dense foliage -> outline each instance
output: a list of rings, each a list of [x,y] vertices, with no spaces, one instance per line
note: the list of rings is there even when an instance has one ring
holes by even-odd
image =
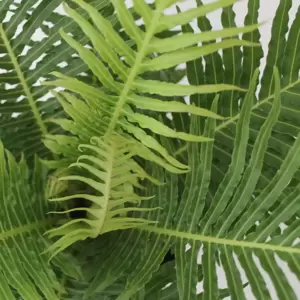
[[[182,12],[177,5],[177,14],[168,15],[165,10],[177,4],[178,0],[157,0],[150,4],[143,0],[134,0],[130,8],[121,0],[21,0],[1,0],[0,5],[0,194],[1,212],[0,299],[15,300],[95,299],[99,300],[212,299],[247,299],[251,293],[257,299],[289,299],[298,299],[294,288],[289,281],[287,269],[300,281],[299,215],[300,197],[300,108],[299,104],[300,34],[300,7],[294,19],[290,13],[293,0],[281,0],[276,12],[265,66],[260,65],[263,55],[258,22],[259,0],[249,0],[244,26],[236,26],[233,6],[237,0],[220,0],[203,5],[200,0],[195,0],[195,8]],[[207,14],[221,8],[222,30],[212,30]],[[227,286],[222,288],[218,281],[219,269],[224,269]],[[56,10],[63,4],[65,15]],[[181,83],[186,74],[188,84]]]

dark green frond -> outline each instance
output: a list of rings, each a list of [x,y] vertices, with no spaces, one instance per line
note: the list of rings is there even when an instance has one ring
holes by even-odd
[[[0,145],[1,207],[1,219],[0,223],[1,229],[0,238],[1,242],[0,261],[1,282],[0,295],[1,299],[18,299],[31,300],[50,299],[48,300],[60,299],[58,294],[65,292],[56,275],[57,267],[60,267],[62,272],[77,279],[80,274],[77,269],[79,267],[71,264],[70,257],[65,255],[58,256],[49,264],[49,257],[43,253],[51,243],[43,236],[44,232],[54,224],[55,220],[46,215],[53,207],[50,203],[46,201],[44,193],[47,180],[46,170],[36,158],[35,163],[35,168],[33,172],[30,172],[24,160],[17,162],[10,153],[5,151],[2,144]]]
[[[262,266],[269,275],[279,298],[296,299],[295,291],[290,287],[286,275],[281,270],[275,258],[277,253],[291,264],[292,259],[297,260],[300,253],[298,245],[294,243],[298,234],[295,230],[298,223],[295,217],[299,203],[298,190],[289,192],[275,211],[266,219],[265,214],[270,210],[282,194],[300,166],[299,153],[300,141],[299,136],[295,139],[294,143],[276,174],[270,182],[257,196],[252,197],[261,174],[266,147],[271,136],[272,129],[277,122],[280,109],[280,80],[279,73],[276,68],[274,72],[275,88],[275,102],[273,108],[261,129],[253,149],[251,157],[247,165],[245,157],[247,142],[239,143],[240,130],[249,131],[250,124],[239,122],[234,153],[231,166],[213,198],[205,215],[200,221],[199,226],[194,229],[186,222],[184,227],[172,227],[148,226],[143,229],[161,235],[165,234],[168,239],[173,236],[177,245],[175,254],[176,258],[177,269],[182,271],[177,273],[179,293],[181,299],[196,299],[196,291],[190,288],[185,294],[188,276],[185,270],[191,272],[198,258],[194,254],[203,244],[203,269],[204,299],[214,299],[218,298],[216,266],[217,262],[216,256],[219,256],[225,271],[230,296],[239,299],[246,299],[244,292],[244,283],[241,278],[241,274],[235,263],[235,259],[239,260],[245,272],[253,292],[257,298],[271,299],[270,293],[266,288],[266,283],[263,275],[253,259],[254,254],[258,258]],[[247,107],[252,101],[255,92],[251,88],[242,108],[242,114],[247,113],[249,118],[249,111]],[[290,226],[282,232],[278,232],[277,229],[281,222],[289,222]],[[198,194],[192,188],[188,194],[188,198],[196,200]],[[186,253],[184,247],[187,242],[192,248]],[[191,159],[195,159],[196,152],[189,154]],[[178,209],[178,215],[183,215],[184,210]],[[256,84],[257,78],[253,77],[252,86]],[[197,163],[191,171],[196,174]],[[194,212],[190,212],[189,222],[192,218]],[[244,132],[243,136],[246,140],[248,134]],[[187,196],[181,199],[185,204]],[[244,115],[240,120],[247,120]],[[189,286],[195,287],[195,282]],[[254,226],[258,220],[259,225]],[[198,219],[200,215],[195,213]],[[240,169],[237,164],[241,164]]]
[[[1,139],[7,149],[11,150],[14,154],[20,156],[23,152],[27,158],[32,158],[36,152],[41,156],[49,157],[49,152],[42,143],[42,137],[48,133],[58,132],[59,128],[47,122],[48,117],[62,116],[62,111],[56,100],[52,97],[45,102],[44,98],[48,93],[48,89],[39,83],[48,77],[50,72],[63,69],[65,73],[71,76],[75,76],[88,69],[81,61],[72,57],[75,51],[64,42],[59,34],[58,29],[63,27],[65,31],[70,32],[83,43],[87,44],[87,38],[78,36],[79,32],[75,22],[66,17],[59,14],[54,10],[63,2],[59,0],[42,0],[36,5],[37,1],[32,0],[12,4],[13,1],[2,1],[0,8],[0,65],[1,69],[0,82],[1,103],[0,108],[0,131]],[[95,8],[103,11],[104,15],[112,12],[108,0],[90,2]],[[42,33],[46,36],[41,40],[37,40],[36,35]],[[65,68],[60,67],[62,63],[68,64]],[[20,30],[18,29],[22,22],[25,23]],[[13,127],[13,134],[10,133]]]
[[[274,98],[274,83],[273,66],[277,65],[280,73],[281,81],[281,91],[280,89],[282,107],[280,111],[279,118],[273,129],[272,136],[269,141],[267,151],[264,160],[264,164],[262,174],[257,189],[265,187],[272,178],[283,161],[294,141],[294,137],[298,135],[299,131],[298,117],[298,96],[297,91],[299,83],[299,60],[298,56],[299,44],[297,37],[299,30],[299,11],[297,12],[290,29],[288,29],[287,22],[291,5],[291,1],[281,1],[280,5],[277,9],[272,28],[272,37],[269,46],[269,51],[267,55],[267,63],[261,81],[262,85],[258,100],[254,97],[254,105],[252,106],[250,138],[248,142],[248,147],[247,154],[249,158],[252,151],[260,129],[272,108],[272,102]],[[224,175],[229,165],[234,143],[235,132],[234,127],[237,121],[241,116],[240,112],[233,117],[217,126],[214,160],[214,173],[217,186]],[[242,76],[242,83],[244,87],[243,78],[248,78],[258,64],[261,56],[261,48],[251,47],[253,48],[244,48],[244,66]],[[257,1],[251,0],[248,6],[249,11],[246,20],[246,24],[250,24],[257,19],[257,11],[259,7]],[[247,33],[243,35],[245,39],[256,42],[259,38],[258,31],[251,33]],[[300,173],[296,172],[294,179],[295,183],[300,180]]]

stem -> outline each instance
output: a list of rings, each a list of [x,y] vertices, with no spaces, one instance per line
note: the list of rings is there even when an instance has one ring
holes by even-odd
[[[139,230],[144,230],[155,233],[179,238],[182,239],[206,242],[214,244],[225,245],[236,247],[245,248],[255,249],[268,250],[293,254],[300,254],[300,248],[287,246],[277,245],[272,244],[268,243],[261,243],[242,240],[235,240],[204,235],[191,233],[192,232],[183,232],[175,230],[150,226],[144,226]]]
[[[225,122],[216,127],[216,132],[221,131],[221,130],[229,125],[239,119],[240,115],[240,113],[236,114],[236,115]],[[262,105],[266,103],[273,98],[274,98],[274,93],[266,98],[258,102],[253,106],[252,106],[251,110],[253,110],[260,107]],[[296,85],[300,82],[300,79],[288,85],[284,88],[281,91],[281,93],[285,92],[290,93],[292,93],[287,90],[289,89]],[[186,151],[188,146],[186,143],[185,145],[178,149],[174,154],[176,156],[177,156]]]
[[[28,232],[41,228],[43,228],[47,225],[55,222],[56,220],[52,219],[50,220],[44,220],[32,223],[19,227],[10,229],[10,230],[5,231],[0,234],[0,242],[1,240],[5,240],[7,239],[15,236],[25,234],[23,233]]]
[[[240,115],[239,113],[232,118],[216,127],[216,131],[220,131],[222,129],[226,127],[230,124],[239,119]],[[274,94],[271,94],[271,95],[264,99],[258,102],[254,105],[252,106],[251,110],[253,110],[260,107],[260,106],[264,104],[273,98],[274,98]],[[281,93],[285,92],[292,87],[300,82],[300,80],[295,81],[295,82],[288,85],[284,88],[281,91]]]
[[[42,119],[38,109],[35,103],[33,96],[30,91],[30,90],[23,73],[20,67],[17,59],[10,44],[5,32],[1,23],[0,24],[0,35],[2,38],[5,47],[6,47],[8,54],[16,72],[20,82],[24,90],[24,92],[28,100],[30,107],[38,125],[41,131],[44,135],[47,134],[47,129]]]
[[[155,32],[156,27],[158,23],[161,12],[160,10],[155,10],[154,17],[151,23],[151,26],[147,29],[146,34],[140,49],[137,55],[133,66],[131,70],[121,94],[117,103],[112,117],[109,124],[106,132],[105,137],[109,137],[112,133],[118,120],[123,107],[127,99],[128,94],[131,90],[132,86],[137,75],[142,62],[146,54],[147,47]]]

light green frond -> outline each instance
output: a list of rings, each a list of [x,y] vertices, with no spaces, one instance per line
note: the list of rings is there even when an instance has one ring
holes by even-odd
[[[163,44],[165,40],[154,36],[161,23],[152,20],[144,33],[136,24],[130,11],[120,1],[113,1],[119,20],[127,34],[135,41],[138,47],[136,51],[129,49],[126,43],[119,37],[118,33],[100,13],[90,5],[80,0],[73,1],[85,10],[92,19],[94,24],[90,23],[69,6],[64,7],[68,13],[77,23],[93,45],[94,51],[88,49],[67,34],[61,33],[64,39],[79,55],[102,85],[102,89],[93,87],[61,74],[55,73],[58,79],[45,84],[62,87],[81,95],[90,106],[96,109],[97,117],[91,116],[90,118],[97,118],[99,126],[81,126],[86,129],[86,133],[80,133],[86,143],[88,130],[92,136],[103,136],[107,138],[112,133],[121,129],[132,134],[143,143],[154,150],[165,153],[163,149],[149,137],[142,128],[149,129],[154,133],[191,141],[208,141],[203,137],[195,137],[185,133],[176,132],[151,117],[138,114],[129,109],[128,104],[140,108],[158,111],[170,111],[195,113],[202,116],[216,118],[222,118],[206,109],[185,105],[178,102],[162,102],[158,97],[183,96],[198,93],[202,94],[215,93],[227,90],[236,90],[243,91],[239,87],[225,84],[190,86],[140,78],[143,73],[167,69],[202,56],[211,54],[223,48],[231,48],[237,46],[254,46],[254,44],[236,39],[231,39],[201,47],[194,46],[190,47],[183,45],[175,51],[171,49],[161,49],[161,55],[156,58],[150,45],[153,41],[158,45]],[[137,3],[137,12],[148,20],[145,16],[152,12],[151,17],[159,19],[168,29],[172,28],[169,17],[163,15],[162,7],[158,5],[156,9]],[[190,20],[191,16],[201,16],[208,11],[212,11],[218,7],[229,5],[229,1],[221,1],[216,4],[210,5],[193,10],[189,14],[183,13],[178,14],[178,24],[184,24]],[[74,119],[74,113],[79,123],[79,118],[85,122],[87,118],[77,115],[89,110],[79,110],[69,106],[84,107],[83,102],[68,94],[64,94],[66,98],[73,99],[68,105],[65,101],[60,100],[66,112]],[[60,121],[61,126],[66,130],[73,131],[68,123]],[[113,78],[105,65],[106,63],[118,78]],[[230,29],[224,32],[220,31],[220,36],[230,36]],[[248,28],[241,28],[241,33],[256,28],[253,26]],[[146,93],[155,95],[153,99],[142,94]],[[170,157],[166,154],[162,155],[171,163]],[[118,55],[124,56],[124,60],[119,60]],[[232,35],[238,30],[233,28]],[[99,119],[99,114],[104,116]],[[196,42],[191,41],[191,45]]]
[[[209,13],[221,8],[228,6],[236,2],[236,0],[221,0],[213,3],[210,3],[206,5],[195,8],[189,10],[175,15],[167,16],[163,16],[160,20],[159,24],[155,30],[157,33],[163,30],[170,29],[176,26],[186,24],[192,21],[193,19],[205,16]],[[160,1],[159,6],[158,4],[158,9],[162,10],[170,7],[172,3],[178,1],[170,1],[171,3],[168,3],[168,1]]]
[[[177,35],[169,38],[163,39],[155,39],[150,43],[149,48],[149,53],[154,52],[159,52],[174,51],[186,47],[192,46],[198,43],[203,42],[213,41],[218,38],[226,38],[234,36],[235,32],[237,34],[251,32],[256,29],[257,29],[258,25],[252,25],[239,28],[227,28],[210,32],[192,33],[187,33],[183,35]]]
[[[118,240],[116,241],[118,246],[114,247],[113,252],[106,258],[97,262],[97,274],[88,290],[88,295],[96,291],[103,291],[117,280],[121,276],[127,274],[127,279],[126,290],[120,297],[120,299],[131,297],[137,293],[139,289],[151,279],[153,272],[156,272],[160,264],[170,247],[170,241],[159,236],[149,235],[141,231],[123,232]],[[176,202],[178,190],[178,179],[177,175],[168,173],[163,169],[151,164],[147,163],[145,168],[154,177],[166,183],[163,185],[154,186],[145,182],[145,189],[143,193],[145,197],[153,196],[151,200],[146,202],[142,202],[142,207],[152,208],[159,207],[159,210],[146,211],[139,213],[137,211],[137,216],[156,222],[162,226],[167,226],[172,224],[172,220],[176,209]],[[169,151],[173,150],[167,138],[163,138],[162,143]],[[139,256],[142,253],[135,251],[136,247],[145,250],[146,255]],[[155,292],[159,293],[159,288]]]
[[[105,233],[112,231],[128,229],[146,225],[153,222],[143,218],[130,217],[130,213],[151,211],[158,208],[148,208],[131,206],[134,204],[139,204],[143,201],[151,198],[136,195],[135,188],[142,187],[138,180],[142,178],[150,178],[153,182],[157,182],[150,176],[134,161],[132,157],[137,155],[151,161],[151,156],[147,156],[143,150],[135,140],[116,134],[108,141],[98,138],[93,138],[91,144],[85,145],[80,145],[80,149],[84,154],[78,157],[77,162],[70,165],[70,169],[74,169],[73,174],[60,178],[59,180],[68,182],[77,181],[87,185],[95,192],[92,194],[78,194],[49,200],[54,201],[67,201],[77,198],[82,198],[91,202],[90,206],[67,210],[63,213],[68,213],[81,210],[86,212],[86,218],[74,220],[66,220],[65,224],[48,231],[51,237],[62,237],[48,249],[54,255],[63,250],[78,240],[83,240],[89,237],[94,238]],[[82,170],[85,176],[79,175],[79,170]]]

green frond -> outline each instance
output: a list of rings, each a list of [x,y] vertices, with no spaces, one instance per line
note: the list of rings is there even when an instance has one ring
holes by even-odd
[[[289,16],[288,13],[290,9],[292,4],[292,0],[286,0],[288,1],[281,2],[277,10],[277,12],[273,22],[272,33],[272,37],[269,44],[269,49],[266,66],[262,78],[262,87],[260,93],[260,98],[262,99],[272,94],[273,86],[274,84],[273,67],[277,66],[281,72],[281,66],[284,55],[285,46],[286,42],[285,37],[286,33],[288,33],[288,20]]]
[[[203,78],[202,80],[207,84],[219,84],[224,82],[224,77],[223,60],[221,56],[218,52],[215,52],[202,58],[204,60],[206,67],[203,75],[202,69],[199,65],[199,63],[197,64],[197,68],[194,72],[194,78]],[[197,18],[197,26],[201,32],[207,32],[212,31],[212,27],[209,20],[208,20],[207,16],[202,16],[204,17]],[[214,98],[215,95],[205,95],[205,100],[201,96],[201,101],[205,104],[205,108],[209,108],[211,102]],[[198,6],[203,6],[202,0],[196,0]],[[208,43],[214,43],[215,41],[209,42],[203,42],[204,45]],[[191,79],[188,81],[191,82]],[[227,5],[231,5],[231,3]],[[193,65],[191,62],[191,66]]]
[[[241,82],[243,87],[248,87],[250,81],[256,69],[259,68],[260,60],[263,56],[263,52],[262,47],[253,47],[249,48],[243,48],[243,64],[242,69]],[[260,1],[258,0],[252,0],[248,2],[248,12],[245,18],[245,25],[252,25],[258,23],[258,16]],[[248,33],[243,33],[243,39],[256,43],[259,42],[261,36],[260,35],[259,29],[255,29],[255,30]]]
[[[97,273],[86,293],[91,294],[96,291],[103,291],[122,276],[128,277],[127,284],[126,293],[122,294],[122,297],[135,294],[141,286],[148,282],[152,275],[159,267],[159,265],[170,248],[170,240],[164,239],[160,236],[154,236],[141,231],[125,232],[120,235],[108,256],[104,259],[98,261],[97,266]],[[152,201],[143,202],[142,205],[148,208],[154,208],[159,207],[159,210],[147,211],[137,214],[137,216],[147,219],[162,226],[170,226],[176,211],[178,192],[178,175],[167,172],[164,169],[148,163],[146,169],[149,170],[150,174],[161,182],[165,182],[165,185],[158,185],[154,186],[145,182],[145,189],[142,194],[146,197],[153,196]],[[162,142],[167,149],[173,150],[168,140],[163,137]],[[141,256],[141,252],[134,250],[137,248],[144,249],[145,253]]]
[[[148,175],[133,158],[137,155],[151,161],[153,156],[148,150],[144,151],[136,141],[128,137],[115,134],[107,142],[105,139],[93,138],[90,144],[84,145],[80,145],[79,149],[84,153],[78,158],[77,162],[70,165],[72,169],[76,168],[73,175],[68,175],[59,179],[61,181],[78,181],[83,183],[90,187],[94,192],[93,194],[78,194],[60,198],[50,199],[50,201],[67,201],[77,198],[87,199],[91,204],[87,207],[71,209],[61,212],[66,214],[76,211],[82,211],[86,212],[86,218],[71,220],[66,220],[60,227],[49,230],[48,233],[51,237],[62,237],[48,249],[54,255],[68,247],[75,242],[79,240],[83,240],[89,237],[94,238],[105,233],[112,231],[128,229],[146,225],[153,222],[143,218],[137,218],[130,216],[131,213],[159,209],[159,207],[155,208],[149,208],[132,206],[152,198],[139,196],[134,189],[143,188],[139,182],[140,179],[148,179],[154,183],[159,184],[157,180]],[[83,175],[80,175],[79,170],[83,170]]]
[[[299,66],[299,41],[298,37],[300,15],[298,10],[290,28],[287,26],[287,22],[291,5],[291,1],[281,1],[273,21],[272,30],[272,35],[266,61],[266,66],[263,72],[261,83],[262,87],[259,95],[259,99],[254,98],[254,104],[252,107],[250,136],[248,142],[247,156],[250,157],[252,151],[260,129],[272,108],[272,104],[274,97],[274,81],[273,66],[276,65],[279,70],[281,78],[281,88],[280,92],[281,100],[281,107],[278,121],[275,125],[268,146],[264,160],[261,177],[258,183],[257,189],[262,189],[270,182],[285,158],[294,141],[294,137],[298,135],[300,128],[298,122],[299,117],[298,112],[299,108],[298,104]],[[214,157],[214,177],[216,185],[219,185],[229,166],[234,144],[235,128],[236,123],[240,117],[240,111],[232,117],[216,127],[216,141],[214,145],[215,152]],[[243,70],[240,75],[242,76],[241,82],[243,87],[247,87],[251,75],[259,64],[260,57],[262,56],[262,49],[259,47],[243,48]],[[248,13],[245,24],[249,25],[257,22],[258,11],[259,7],[259,1],[251,0],[248,4]],[[254,42],[259,41],[259,35],[258,30],[242,36],[247,40]],[[296,172],[292,186],[296,186],[300,179],[300,173]],[[258,80],[256,89],[260,89]]]
[[[204,289],[203,298],[208,299],[216,299],[220,296],[217,288],[216,257],[220,256],[220,261],[225,270],[226,278],[230,295],[239,299],[246,299],[244,292],[244,283],[235,261],[237,259],[245,272],[250,286],[256,298],[271,299],[270,293],[266,286],[265,278],[254,261],[254,255],[258,258],[263,268],[269,275],[279,298],[286,299],[296,299],[295,293],[288,282],[286,275],[280,268],[275,258],[276,253],[296,269],[293,260],[297,260],[300,253],[298,245],[294,243],[299,233],[296,229],[298,221],[295,217],[299,203],[298,189],[290,191],[281,201],[280,205],[266,218],[266,214],[283,193],[300,166],[299,154],[299,135],[291,148],[277,173],[266,187],[253,198],[254,192],[262,172],[263,160],[272,131],[278,119],[280,108],[280,80],[279,73],[276,68],[274,72],[275,90],[275,100],[273,108],[260,131],[248,164],[246,157],[247,140],[239,144],[240,129],[249,132],[250,122],[246,123],[246,116],[242,116],[243,125],[239,122],[236,132],[236,143],[231,166],[226,175],[201,218],[199,212],[179,209],[177,213],[177,220],[183,220],[186,212],[186,222],[180,223],[176,221],[177,226],[167,227],[148,225],[142,229],[160,235],[165,235],[167,239],[174,238],[178,287],[181,299],[196,298],[194,275],[188,276],[188,272],[192,272],[197,260],[196,254],[203,245],[203,281]],[[248,107],[254,96],[254,87],[258,79],[254,76],[250,90],[243,103],[242,112],[249,115]],[[184,206],[188,205],[187,199],[202,201],[198,195],[203,189],[197,193],[192,189],[186,188],[187,194],[181,199]],[[197,152],[189,152],[190,159],[195,163],[191,173],[197,174]],[[276,230],[282,221],[289,223],[289,227],[281,233]],[[184,251],[186,242],[191,246],[189,252]],[[191,227],[193,218],[196,218],[196,224],[200,227]],[[245,132],[240,136],[247,139],[249,135]],[[202,149],[207,144],[201,144]],[[238,173],[231,172],[236,169]],[[208,167],[213,166],[210,162]],[[242,164],[240,168],[237,163]],[[258,220],[259,224],[255,225]],[[188,285],[189,289],[185,290]]]
[[[260,61],[263,55],[258,19],[260,0],[249,0],[244,26],[236,26],[236,0],[218,0],[204,5],[201,0],[195,0],[197,7],[169,15],[166,10],[174,8],[179,0],[133,1],[131,9],[121,0],[60,0],[22,1],[0,0],[0,190],[2,203],[0,221],[0,299],[51,300],[158,300],[233,299],[248,299],[249,289],[256,299],[298,299],[297,291],[290,281],[286,268],[300,281],[299,213],[300,169],[299,75],[300,65],[300,8],[291,21],[292,0],[280,1],[271,29],[272,33],[264,69]],[[223,10],[220,17],[222,29],[213,30],[207,15],[219,9]],[[228,285],[220,289],[219,276],[222,268]],[[33,40],[38,29],[46,34],[42,41]],[[67,16],[62,16],[54,11],[62,3]],[[43,100],[50,86],[53,90],[47,101]],[[188,83],[180,83],[186,74]]]
[[[224,49],[222,55],[224,66],[224,82],[231,84],[240,86],[240,75],[242,68],[242,62],[243,54],[241,50],[242,48],[235,47],[235,48]],[[240,97],[238,92],[234,91],[224,92],[220,100],[222,109],[222,115],[231,117],[235,115],[239,110],[239,106],[238,102]],[[223,10],[221,18],[223,27],[226,28],[230,28],[235,27],[235,18],[236,14],[233,10],[233,6],[227,7]],[[248,47],[252,49],[256,47],[254,47]],[[254,29],[250,32],[252,32],[256,29]],[[260,46],[260,44],[257,45]]]
[[[49,264],[47,255],[42,255],[42,252],[50,245],[49,240],[43,236],[44,231],[52,227],[56,220],[47,216],[48,210],[53,209],[53,205],[49,205],[44,196],[44,192],[47,180],[46,170],[36,158],[35,163],[35,168],[31,174],[24,160],[16,162],[12,155],[4,149],[2,143],[0,144],[1,204],[1,217],[0,225],[1,229],[0,238],[1,242],[0,261],[1,280],[0,285],[0,295],[1,299],[23,299],[29,300],[50,299],[60,299],[58,294],[65,292],[64,288],[60,283],[56,275],[57,267],[61,268],[60,272],[79,279],[80,274],[73,260],[67,255],[62,255],[58,256]]]
[[[206,142],[210,140],[201,136],[195,136],[182,132],[176,132],[152,117],[136,113],[135,108],[144,109],[159,112],[189,112],[200,116],[222,119],[219,115],[204,108],[189,106],[179,102],[166,102],[158,99],[162,97],[177,97],[198,94],[216,93],[228,90],[244,91],[237,86],[222,84],[189,86],[155,80],[141,78],[142,73],[172,68],[180,64],[217,51],[223,48],[231,48],[237,46],[255,46],[255,44],[236,39],[228,39],[218,43],[213,43],[203,47],[193,46],[192,35],[183,35],[186,41],[191,40],[190,48],[183,44],[175,50],[162,47],[159,57],[153,51],[153,42],[159,45],[172,38],[161,39],[155,36],[161,26],[172,29],[174,21],[173,17],[163,15],[162,7],[158,5],[155,10],[138,2],[136,4],[138,13],[147,21],[148,14],[158,19],[146,25],[145,33],[136,25],[130,12],[121,1],[113,1],[119,20],[125,31],[137,45],[137,51],[132,49],[120,38],[119,34],[105,18],[92,6],[80,0],[73,1],[88,13],[94,24],[85,19],[72,8],[65,6],[67,12],[93,44],[94,49],[90,50],[70,36],[65,33],[61,32],[63,38],[79,55],[101,84],[102,88],[94,87],[76,79],[55,72],[56,80],[44,83],[44,85],[52,85],[64,88],[81,96],[87,102],[85,103],[76,96],[66,93],[61,94],[69,101],[65,102],[61,96],[57,96],[65,111],[76,123],[78,139],[85,142],[94,136],[109,138],[110,134],[120,130],[131,134],[144,145],[151,149],[160,153],[166,160],[177,168],[186,169],[183,165],[173,159],[151,136],[146,133],[147,129],[157,134],[193,142]],[[192,15],[200,16],[215,9],[218,4],[213,4],[192,10],[188,13],[179,13],[176,19],[179,25],[189,22]],[[52,120],[66,130],[74,134],[75,129],[74,124],[66,120]],[[230,29],[219,32],[219,37],[230,36]],[[240,28],[240,33],[255,29],[255,25],[251,27]],[[220,1],[218,7],[229,5],[229,1]],[[52,149],[55,153],[59,152],[63,154],[63,150]],[[110,69],[117,77],[115,78],[109,73]],[[237,33],[238,29],[233,29],[231,34]],[[150,94],[155,96],[151,97],[144,94]],[[124,57],[121,61],[118,56]],[[55,136],[49,139],[55,140]],[[91,108],[96,110],[91,112]],[[50,143],[46,140],[46,145]]]
[[[41,1],[30,0],[17,2],[11,1],[1,1],[0,10],[0,65],[1,69],[0,80],[0,92],[1,96],[0,113],[0,132],[1,138],[6,148],[19,157],[24,153],[27,158],[33,158],[36,152],[42,157],[52,157],[42,142],[42,136],[59,131],[58,127],[46,122],[50,116],[61,116],[63,113],[55,98],[51,97],[46,101],[42,100],[44,96],[48,94],[48,89],[40,85],[41,81],[48,77],[49,72],[61,70],[60,64],[65,62],[68,66],[63,69],[65,73],[71,76],[76,76],[82,72],[87,71],[87,67],[77,59],[72,57],[74,50],[62,40],[58,32],[59,28],[64,27],[65,31],[80,39],[84,43],[88,42],[86,38],[78,37],[78,26],[66,16],[62,16],[54,11],[62,2],[62,0]],[[91,1],[92,5],[106,16],[112,13],[110,1]],[[37,32],[43,33],[45,37],[40,41],[36,39]],[[81,9],[82,16],[87,16]],[[15,129],[11,135],[11,128]],[[49,24],[54,25],[50,29]]]
[[[139,231],[134,231],[127,235],[128,239],[118,241],[116,245],[131,255],[135,254],[130,244],[141,247],[145,256],[136,255],[134,260],[123,265],[124,255],[118,260],[113,259],[119,251],[115,248],[113,254],[102,262],[99,273],[88,291],[104,290],[117,280],[119,272],[128,278],[125,290],[118,299],[127,299],[134,296],[144,286],[150,289],[151,277],[158,268],[163,253],[170,247],[175,249],[176,273],[176,289],[178,294],[172,290],[174,278],[169,290],[158,291],[171,299],[189,299],[197,299],[196,283],[203,280],[204,292],[200,295],[205,299],[219,299],[228,295],[241,299],[245,298],[244,287],[248,284],[242,281],[240,271],[235,264],[237,259],[246,274],[249,285],[257,298],[272,299],[267,287],[264,276],[254,260],[256,255],[263,268],[269,275],[279,297],[296,300],[294,292],[290,287],[285,275],[279,267],[274,255],[279,255],[298,275],[299,271],[295,263],[300,252],[298,246],[293,244],[298,235],[297,227],[299,222],[294,217],[297,212],[298,200],[298,190],[291,190],[276,210],[265,220],[265,214],[273,205],[282,193],[299,167],[299,137],[295,142],[279,171],[269,186],[262,190],[258,196],[252,197],[261,174],[263,160],[272,131],[278,119],[280,108],[280,83],[278,71],[275,71],[275,104],[260,132],[249,162],[246,156],[242,164],[240,178],[232,170],[228,170],[228,177],[208,203],[208,187],[207,183],[210,179],[212,147],[211,143],[202,143],[200,149],[192,144],[189,152],[191,171],[186,177],[186,194],[180,195],[180,207],[173,202],[173,209],[166,208],[171,214],[158,216],[162,217],[156,225],[146,225]],[[148,207],[166,199],[164,188],[174,195],[178,195],[177,182],[174,177],[164,187],[160,187],[158,195]],[[252,80],[251,88],[243,103],[242,113],[249,116],[249,107],[253,101],[258,70]],[[218,290],[216,265],[220,263],[224,267],[228,287],[226,291]],[[238,140],[235,146],[239,155],[233,156],[232,164],[236,167],[246,153],[246,143]],[[202,265],[203,269],[203,277],[198,277],[197,263],[198,251],[203,247]],[[188,186],[190,173],[198,180],[191,187],[199,187],[198,192]],[[278,233],[277,229],[281,221],[291,224],[286,230]],[[191,132],[199,131],[199,120],[195,119],[192,123]],[[213,118],[206,125],[206,132],[213,131]],[[239,122],[240,130],[249,130],[250,124]],[[219,194],[223,194],[223,209],[218,208]],[[204,206],[206,215],[201,218],[201,210],[196,209]],[[164,223],[175,215],[175,223]],[[247,139],[247,133],[239,134],[237,129],[238,136]],[[250,198],[253,202],[247,210],[246,206]],[[193,202],[192,209],[182,210]],[[211,215],[215,215],[214,220],[206,219]],[[204,162],[199,173],[199,163]],[[154,219],[149,215],[148,220],[156,220],[153,214]],[[257,219],[261,223],[255,226]],[[187,242],[190,248],[186,251]],[[242,120],[248,120],[243,115]],[[229,192],[231,197],[225,197]],[[160,178],[162,174],[154,176]],[[212,213],[208,213],[210,208]]]

